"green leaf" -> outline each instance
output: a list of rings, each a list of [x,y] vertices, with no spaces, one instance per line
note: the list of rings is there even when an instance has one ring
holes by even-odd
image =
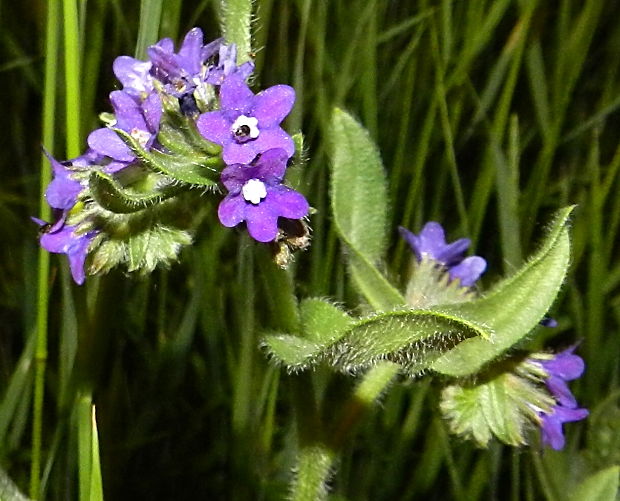
[[[489,337],[492,333],[483,326],[473,324],[462,318],[442,312],[427,310],[402,310],[376,314],[357,321],[346,333],[324,351],[325,358],[335,367],[346,372],[355,372],[365,369],[385,360],[398,363],[406,373],[414,375],[446,351],[464,339],[475,336]]]
[[[310,298],[302,301],[300,305],[300,313],[302,329],[307,339],[320,344],[325,344],[339,338],[354,321],[348,314],[332,304],[324,300],[316,298]]]
[[[278,363],[286,366],[288,370],[294,372],[306,369],[318,362],[318,357],[322,351],[322,346],[307,340],[303,337],[284,334],[273,334],[265,336],[262,343],[271,359]]]
[[[520,341],[539,323],[553,303],[563,282],[569,265],[570,255],[570,243],[568,234],[567,221],[574,207],[569,207],[559,211],[551,225],[546,239],[539,251],[515,275],[498,283],[488,295],[475,301],[453,305],[440,310],[461,316],[478,325],[484,325],[495,334],[489,339],[473,338],[460,343],[431,365],[432,370],[451,376],[459,377],[470,375],[480,370],[483,365],[496,358]]]
[[[334,109],[331,135],[332,179],[331,204],[337,231],[351,251],[349,266],[354,282],[372,306],[377,309],[386,310],[405,303],[402,296],[385,278],[375,266],[384,258],[386,243],[387,213],[387,183],[379,153],[368,132],[347,113],[339,109]]]
[[[570,501],[580,501],[584,500],[593,501],[615,501],[617,497],[619,485],[619,480],[620,466],[615,465],[595,473],[589,476],[578,485],[569,498]]]
[[[381,313],[360,319],[353,319],[329,303],[314,298],[301,305],[302,328],[307,337],[287,335],[267,335],[264,340],[264,345],[271,356],[292,371],[303,370],[324,360],[339,370],[346,372],[357,372],[387,361],[398,363],[405,372],[416,374],[447,350],[464,339],[476,335],[489,337],[492,333],[459,317],[429,310],[406,310]]]

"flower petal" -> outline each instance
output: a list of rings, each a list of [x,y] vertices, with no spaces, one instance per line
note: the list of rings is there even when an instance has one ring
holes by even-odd
[[[190,75],[194,75],[200,71],[202,62],[203,33],[200,28],[195,27],[189,31],[185,37],[181,47],[178,52],[177,59],[179,66],[189,73]]]
[[[276,182],[280,182],[283,178],[287,167],[287,163],[289,156],[285,150],[281,148],[276,148],[272,149],[269,149],[263,152],[260,157],[255,163],[255,172],[252,176],[257,175],[261,180],[273,183]]]
[[[88,146],[100,154],[107,156],[119,161],[128,162],[133,160],[136,158],[127,146],[113,130],[106,128],[100,128],[90,133],[87,139]]]
[[[561,405],[570,408],[576,408],[578,404],[574,396],[570,390],[566,382],[562,378],[552,375],[545,380],[545,384],[551,393]]]
[[[241,195],[238,194],[234,195],[229,195],[221,201],[218,207],[218,217],[222,225],[229,227],[233,227],[245,220],[245,208],[246,204]]]
[[[267,197],[263,203],[269,203],[270,210],[279,216],[291,219],[300,219],[306,216],[309,210],[309,204],[302,194],[286,186],[281,185],[270,188]]]
[[[295,92],[293,88],[287,85],[277,85],[268,88],[256,95],[254,101],[253,114],[259,121],[259,128],[271,128],[277,126],[290,113],[295,101]]]
[[[110,95],[110,100],[114,108],[117,122],[115,126],[130,133],[133,129],[147,130],[147,127],[141,107],[130,95],[122,91],[113,91]]]
[[[152,78],[149,73],[152,65],[150,61],[144,62],[128,56],[118,56],[113,63],[113,71],[118,80],[123,84],[123,90],[134,94],[139,95],[144,92],[150,92],[152,89]]]
[[[471,256],[466,258],[457,265],[449,268],[449,274],[451,279],[453,280],[458,278],[462,286],[467,287],[472,286],[479,278],[486,269],[487,264],[485,260],[478,256]]]
[[[255,141],[248,141],[248,142],[239,144],[234,141],[231,141],[223,145],[223,151],[222,158],[227,165],[236,164],[249,164],[256,157],[257,153],[253,146]]]
[[[280,127],[276,127],[271,129],[260,129],[260,134],[256,139],[243,143],[253,149],[255,155],[266,152],[267,150],[274,149],[283,149],[286,153],[288,158],[292,157],[295,151],[295,145],[291,137]]]
[[[232,135],[230,130],[231,124],[225,117],[221,111],[212,111],[201,114],[198,118],[196,124],[200,133],[204,138],[217,144],[224,145],[232,141]]]
[[[220,97],[221,109],[225,112],[233,112],[237,114],[249,114],[253,108],[254,100],[254,95],[245,82],[242,76],[237,73],[233,73],[225,79],[220,88]]]
[[[245,216],[248,231],[251,237],[260,242],[269,242],[274,240],[278,233],[277,221],[278,215],[271,211],[267,199],[256,205],[246,203]]]
[[[142,109],[148,129],[148,131],[154,134],[158,132],[161,119],[163,113],[161,100],[157,92],[152,92],[142,103]]]

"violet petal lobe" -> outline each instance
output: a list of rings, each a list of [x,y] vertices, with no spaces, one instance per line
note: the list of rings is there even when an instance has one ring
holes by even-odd
[[[565,444],[565,439],[562,426],[564,422],[572,422],[581,420],[587,417],[589,413],[586,409],[569,409],[561,406],[557,406],[552,409],[550,413],[541,414],[541,428],[542,440],[544,444],[549,446],[555,450],[561,450]]]
[[[203,39],[203,31],[199,28],[195,27],[189,31],[185,37],[181,47],[178,53],[177,59],[180,66],[191,75],[197,74],[201,70]]]
[[[204,138],[217,144],[224,145],[231,141],[232,141],[231,124],[221,111],[212,111],[201,114],[197,120],[196,124],[200,133]]]
[[[291,219],[300,219],[306,216],[309,210],[309,204],[302,194],[292,189],[282,185],[278,185],[271,188],[268,193],[267,197],[271,207],[275,207],[278,215],[284,217]]]
[[[132,161],[135,157],[130,149],[114,131],[108,128],[101,128],[95,130],[89,134],[87,140],[88,146],[100,154],[107,156],[119,161],[128,162]]]
[[[273,180],[281,181],[284,176],[289,156],[286,150],[278,148],[270,149],[263,152],[260,157],[255,163],[257,168],[255,175],[259,175],[261,179],[268,181]]]
[[[567,381],[573,380],[580,377],[584,373],[585,365],[583,359],[579,356],[574,354],[573,352],[577,346],[573,346],[557,354],[551,360],[543,360],[540,362],[544,369],[551,375],[557,376]]]
[[[256,157],[257,153],[254,147],[254,141],[239,144],[234,141],[231,141],[224,144],[223,147],[222,158],[227,165],[236,164],[249,164]]]
[[[157,92],[152,92],[142,103],[142,109],[148,130],[152,133],[158,132],[163,112],[162,107],[161,98]]]
[[[245,210],[245,219],[248,231],[251,237],[260,242],[266,243],[272,241],[276,238],[278,232],[277,223],[278,216],[277,209],[269,199],[270,195],[268,193],[267,199],[256,205],[250,203],[246,203]]]
[[[227,227],[234,227],[243,221],[245,217],[245,209],[246,201],[238,194],[234,195],[229,195],[221,201],[218,207],[218,217],[221,223]]]
[[[146,122],[140,105],[124,91],[113,91],[110,95],[110,100],[114,108],[117,122],[116,127],[128,132],[132,131],[134,129],[147,130]]]
[[[43,248],[54,253],[63,253],[68,256],[70,267],[74,281],[79,285],[83,284],[85,278],[84,265],[88,252],[88,248],[96,232],[94,232],[78,235],[74,233],[75,227],[66,225],[56,231],[48,232],[43,234],[40,241]]]
[[[578,404],[574,396],[570,390],[565,380],[559,377],[551,375],[544,382],[551,393],[560,404],[568,408],[576,408]]]
[[[253,107],[254,97],[253,93],[240,75],[235,73],[230,75],[225,79],[220,88],[220,98],[221,108],[227,112],[227,118],[232,121],[238,116],[242,114],[247,114],[251,112]]]
[[[128,56],[118,56],[113,63],[113,71],[118,80],[123,84],[123,90],[137,97],[152,90],[152,78],[149,73],[152,65],[150,61],[146,62],[138,60]]]
[[[268,88],[262,91],[255,96],[253,110],[253,114],[259,121],[259,128],[270,128],[278,125],[291,111],[295,101],[295,92],[293,88],[287,85],[277,85]]]
[[[84,187],[78,182],[70,177],[71,171],[55,159],[45,150],[45,154],[51,163],[54,175],[53,179],[46,189],[45,196],[48,203],[52,208],[61,209],[69,209],[77,202],[77,197]]]
[[[464,259],[458,264],[449,268],[449,274],[451,279],[459,279],[462,286],[469,287],[473,285],[480,277],[485,270],[487,265],[485,260],[478,256],[471,256]]]
[[[285,151],[288,158],[292,157],[295,151],[295,145],[292,139],[280,126],[268,129],[260,129],[259,136],[255,139],[242,145],[247,145],[253,150],[255,155],[271,149],[281,149]]]

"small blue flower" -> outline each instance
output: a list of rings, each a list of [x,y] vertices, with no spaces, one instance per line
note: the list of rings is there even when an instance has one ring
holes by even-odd
[[[281,149],[271,149],[259,156],[250,165],[234,164],[225,168],[222,173],[222,182],[229,192],[219,205],[218,214],[221,223],[227,227],[233,227],[242,222],[246,223],[250,236],[260,242],[269,242],[275,240],[278,234],[278,219],[282,217],[290,219],[300,219],[308,215],[309,205],[303,195],[281,183],[285,173],[288,157],[287,152]]]
[[[162,112],[161,100],[157,92],[153,91],[141,102],[137,102],[131,95],[124,91],[113,91],[110,95],[110,99],[114,108],[116,121],[115,127],[128,133],[141,144],[145,150],[149,150],[153,144],[159,129]],[[111,128],[104,127],[95,130],[89,134],[87,141],[90,148],[99,154],[120,163],[118,168],[122,168],[135,160],[135,155],[120,137]]]
[[[403,227],[399,227],[400,234],[407,241],[419,262],[425,259],[431,259],[443,265],[447,270],[451,280],[460,280],[460,285],[467,287],[472,286],[486,269],[487,263],[482,257],[476,256],[463,257],[465,252],[469,247],[472,241],[463,238],[449,244],[446,243],[444,230],[438,222],[426,222],[421,232],[417,235]]]
[[[204,82],[209,71],[209,65],[205,63],[217,54],[222,44],[222,39],[218,39],[203,46],[203,32],[198,28],[192,28],[185,37],[178,52],[174,52],[174,42],[168,38],[163,39],[147,49],[148,54],[152,64],[151,75],[161,81],[164,85],[166,92],[177,97],[193,92],[196,86]]]
[[[65,214],[61,219],[42,233],[40,240],[41,246],[49,252],[66,254],[68,258],[71,272],[74,280],[78,285],[83,285],[85,278],[84,266],[91,242],[98,232],[92,231],[78,234],[75,226],[65,224]],[[35,222],[41,226],[45,226],[45,222],[33,218]]]
[[[577,346],[573,346],[549,358],[540,358],[536,360],[546,374],[545,385],[556,401],[556,403],[549,412],[539,412],[542,439],[543,443],[556,450],[562,449],[566,443],[562,427],[563,423],[583,420],[589,413],[587,409],[578,407],[578,403],[568,387],[567,382],[579,378],[583,373],[585,366],[583,359],[573,353]]]
[[[248,164],[259,154],[271,149],[282,149],[290,157],[294,154],[295,146],[290,136],[279,125],[292,109],[295,99],[295,90],[287,85],[278,85],[270,87],[255,95],[249,88],[240,72],[226,77],[220,88],[221,109],[204,113],[197,119],[197,127],[203,137],[223,147],[223,160],[227,165],[238,164]]]

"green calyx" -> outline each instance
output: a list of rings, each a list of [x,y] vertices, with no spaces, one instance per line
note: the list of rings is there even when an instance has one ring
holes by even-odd
[[[123,263],[128,270],[149,273],[159,264],[168,265],[177,259],[180,249],[192,242],[191,233],[204,212],[195,208],[204,205],[204,192],[217,190],[220,172],[223,167],[221,147],[205,140],[197,130],[193,119],[185,116],[179,111],[165,107],[157,139],[158,147],[147,150],[134,135],[120,129],[112,128],[134,154],[136,160],[116,173],[108,173],[98,169],[83,174],[89,185],[81,196],[80,209],[70,215],[71,223],[79,225],[82,231],[95,230],[99,232],[91,244],[87,264],[89,274],[104,273]]]

